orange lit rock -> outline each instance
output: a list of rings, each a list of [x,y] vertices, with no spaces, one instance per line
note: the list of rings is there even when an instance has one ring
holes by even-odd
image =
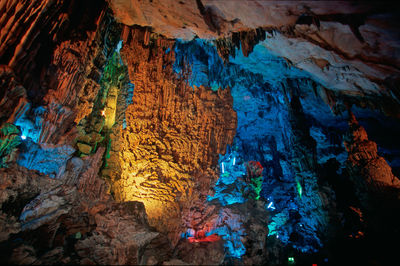
[[[376,143],[368,139],[367,133],[363,127],[359,125],[354,115],[349,111],[350,115],[349,122],[349,129],[344,138],[344,144],[348,152],[347,167],[351,179],[355,186],[357,196],[363,208],[369,212],[371,225],[378,227],[383,226],[381,223],[386,222],[384,216],[392,210],[393,214],[398,212],[398,201],[400,198],[400,181],[397,177],[393,175],[391,168],[383,157],[379,156]],[[395,224],[396,219],[392,220]],[[385,210],[386,214],[382,214]]]
[[[349,154],[347,159],[351,166],[357,169],[365,179],[367,186],[372,187],[388,186],[400,189],[400,181],[397,177],[393,175],[391,168],[387,163],[383,157],[379,156],[376,143],[368,139],[368,135],[363,127],[359,125],[354,115],[350,111],[349,127],[349,131],[345,138],[345,146]]]
[[[190,88],[185,80],[176,78],[172,68],[174,60],[173,41],[152,35],[145,29],[124,29],[124,46],[121,51],[122,58],[128,67],[130,80],[135,86],[133,102],[126,110],[126,129],[120,131],[111,136],[112,148],[108,162],[113,166],[119,165],[120,171],[109,171],[115,197],[119,201],[133,200],[142,201],[145,205],[150,223],[162,231],[176,232],[181,223],[181,211],[186,204],[195,198],[208,193],[209,186],[204,187],[202,191],[195,189],[195,183],[199,183],[199,177],[207,173],[209,180],[216,180],[217,176],[216,172],[210,169],[218,163],[218,153],[225,153],[226,145],[232,143],[236,126],[236,114],[232,108],[232,99],[229,88],[215,92],[208,88]],[[167,48],[173,50],[169,53],[164,53]]]
[[[17,80],[15,75],[10,67],[4,65],[0,65],[0,89],[4,91],[4,94],[0,100],[0,124],[6,121],[10,123],[14,123],[16,119],[25,111],[29,108],[26,91]]]
[[[9,84],[1,84],[3,88],[12,87],[17,79],[21,85],[7,93],[8,102],[6,106],[0,103],[0,107],[6,108],[9,112],[4,119],[13,122],[23,108],[27,108],[26,102],[36,107],[42,106],[47,110],[39,142],[56,144],[71,143],[78,134],[72,125],[91,113],[94,100],[100,88],[99,81],[104,61],[117,41],[108,39],[119,35],[119,29],[107,10],[105,1],[94,6],[90,1],[80,2],[40,0],[34,3],[30,1],[1,1],[0,6],[1,13],[0,26],[1,30],[0,39],[0,64],[7,66],[7,77]],[[29,103],[24,97],[24,87],[29,96]],[[80,9],[83,15],[77,16],[73,13]],[[2,65],[0,76],[4,76],[4,69]],[[107,36],[104,36],[105,32],[113,32]],[[10,75],[18,77],[10,80]],[[0,117],[6,116],[0,111]]]

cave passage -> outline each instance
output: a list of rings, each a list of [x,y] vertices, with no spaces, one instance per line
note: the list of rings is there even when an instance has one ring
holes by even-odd
[[[397,51],[390,26],[393,19],[386,9],[372,9],[374,5],[347,6],[309,4],[302,7],[282,3],[266,7],[262,0],[256,7],[252,1],[245,7],[235,1],[211,4],[207,1],[196,1],[192,8],[185,0],[167,6],[159,1],[99,1],[103,4],[43,0],[32,3],[0,0],[0,87],[0,254],[2,263],[20,264],[217,265],[339,265],[343,264],[388,265],[396,258],[396,247],[391,243],[399,237],[400,139],[398,80]],[[280,19],[267,21],[275,11]],[[347,15],[354,11],[354,21]]]

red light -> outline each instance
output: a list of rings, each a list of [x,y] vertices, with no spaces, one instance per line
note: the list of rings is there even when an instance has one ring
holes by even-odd
[[[212,235],[205,237],[202,238],[188,237],[188,239],[190,243],[197,242],[213,242],[217,241],[221,239],[220,236],[216,235],[217,234],[212,234]]]

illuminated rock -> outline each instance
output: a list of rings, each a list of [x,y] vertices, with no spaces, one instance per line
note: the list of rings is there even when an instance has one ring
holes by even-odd
[[[12,122],[19,117],[24,107],[31,122],[35,125],[35,117],[34,110],[27,111],[24,105],[29,103],[33,106],[42,106],[45,111],[41,116],[42,121],[40,131],[39,142],[55,144],[71,144],[77,133],[71,125],[78,122],[91,112],[94,100],[99,90],[99,79],[103,67],[103,63],[113,50],[118,40],[119,28],[104,9],[105,3],[92,5],[88,2],[78,4],[61,1],[55,2],[44,0],[34,5],[27,2],[20,3],[13,1],[4,6],[3,18],[1,22],[2,34],[2,41],[0,47],[1,64],[6,64],[18,78],[21,85],[7,93],[8,105],[17,99],[10,99],[19,96],[18,102],[14,102],[14,107],[6,107],[10,111],[14,110],[14,113],[9,113],[6,118]],[[77,10],[87,10],[87,15],[78,17],[73,14]],[[29,101],[24,103],[23,88],[27,89]],[[106,31],[114,32],[106,37],[104,35]],[[15,80],[4,86],[14,86]],[[75,37],[66,38],[66,35]]]
[[[250,197],[256,200],[260,200],[260,193],[262,188],[263,178],[262,174],[263,170],[263,169],[262,165],[258,162],[251,161],[246,164],[247,176],[247,182],[249,182],[251,187],[251,192]]]
[[[80,152],[84,154],[90,154],[92,150],[92,147],[89,145],[82,143],[77,143],[77,146]]]
[[[15,154],[17,146],[21,143],[20,131],[19,130],[15,125],[8,123],[4,123],[0,128],[0,168],[6,167],[7,163],[11,162],[15,160]]]
[[[76,150],[69,145],[61,145],[41,144],[37,144],[32,141],[28,139],[21,144],[21,150],[18,158],[17,163],[29,169],[33,169],[37,170],[42,173],[50,175],[52,177],[59,177],[62,175],[62,171],[66,164],[68,159],[72,157],[72,155]]]
[[[10,67],[4,65],[0,65],[0,88],[4,91],[2,97],[0,101],[0,123],[6,122],[13,123],[29,108],[26,91],[21,85],[18,81],[13,71]]]
[[[245,56],[253,50],[253,44],[263,39],[262,45],[275,55],[285,58],[290,65],[306,71],[318,82],[328,88],[347,95],[360,95],[370,99],[379,95],[387,104],[378,103],[372,100],[380,108],[395,115],[399,97],[394,85],[399,79],[399,70],[394,66],[399,65],[399,53],[398,27],[392,11],[396,9],[394,3],[383,5],[376,3],[329,1],[331,2],[307,1],[295,6],[289,1],[253,1],[249,2],[235,1],[192,0],[177,2],[169,0],[162,1],[110,0],[110,6],[114,11],[116,19],[126,25],[139,25],[145,27],[151,27],[154,31],[167,37],[188,40],[198,38],[216,40],[219,51],[223,58],[228,59],[235,47],[241,47]],[[259,35],[258,31],[267,32],[266,36]],[[392,100],[392,94],[397,95]],[[263,63],[260,59],[257,63]]]
[[[116,109],[118,93],[118,88],[114,87],[111,87],[109,90],[106,103],[106,107],[104,111],[105,121],[105,127],[107,128],[111,128],[114,124],[115,123]]]
[[[10,132],[1,135],[0,150],[1,164],[11,168],[0,169],[0,264],[244,264],[249,265],[299,263],[327,263],[322,258],[328,254],[330,264],[396,264],[386,262],[397,255],[396,246],[391,244],[399,239],[397,219],[400,163],[399,142],[399,52],[398,27],[393,4],[327,1],[276,1],[152,0],[22,1],[0,0],[0,128],[11,128]],[[345,138],[347,111],[350,105],[362,127],[353,121]],[[245,162],[260,162],[263,168],[246,173]]]
[[[17,165],[0,169],[0,185],[3,189],[0,198],[0,222],[2,246],[2,252],[7,251],[0,259],[4,262],[22,263],[28,261],[35,261],[45,264],[63,261],[76,264],[93,262],[101,264],[123,264],[136,263],[140,264],[159,263],[171,258],[171,248],[167,238],[149,227],[143,203],[137,202],[115,203],[107,193],[107,183],[98,177],[98,172],[101,165],[104,148],[99,148],[96,153],[74,162],[68,165],[62,180],[52,179],[38,173]],[[4,243],[18,239],[16,245],[10,245],[4,246]],[[32,239],[41,239],[41,241],[31,243]],[[73,163],[76,167],[71,167]]]
[[[356,187],[362,198],[366,200],[364,193],[378,193],[385,189],[386,187],[398,190],[400,189],[400,181],[397,177],[393,175],[392,170],[384,158],[378,155],[377,144],[369,139],[365,129],[360,125],[358,123],[353,113],[349,110],[349,130],[345,137],[344,142],[346,148],[348,152],[348,157],[347,162],[350,169],[353,180],[356,184]]]
[[[215,92],[204,87],[197,87],[193,88],[187,85],[185,80],[177,78],[173,72],[174,52],[165,53],[167,49],[172,49],[174,42],[157,36],[146,39],[149,32],[145,29],[130,29],[125,28],[126,34],[121,54],[124,61],[128,67],[130,80],[135,86],[133,102],[126,110],[126,128],[111,136],[111,150],[109,164],[119,165],[121,172],[111,172],[111,179],[116,199],[122,201],[135,200],[144,202],[150,223],[162,231],[169,230],[173,236],[179,230],[175,228],[180,226],[181,213],[180,209],[189,201],[198,196],[194,193],[195,184],[201,175],[207,174],[211,180],[215,179],[216,173],[207,169],[218,163],[218,153],[224,153],[226,145],[232,141],[236,126],[236,115],[232,108],[232,101],[229,88]],[[209,188],[205,188],[205,195]],[[146,42],[152,43],[151,47]]]
[[[239,209],[236,205],[244,204],[257,187],[260,191],[260,199],[266,201],[265,208],[272,203],[274,207],[273,218],[281,213],[288,219],[277,219],[280,239],[285,245],[292,245],[303,252],[314,252],[322,246],[318,235],[326,230],[326,213],[320,199],[332,197],[332,191],[314,193],[319,189],[316,178],[317,174],[312,172],[316,169],[314,140],[309,135],[307,118],[312,117],[319,122],[317,127],[322,127],[326,121],[333,124],[337,121],[330,109],[323,101],[312,93],[314,85],[318,90],[318,85],[309,80],[303,72],[290,69],[283,59],[278,58],[256,45],[248,57],[244,57],[241,50],[237,50],[234,58],[230,57],[230,62],[225,65],[219,57],[215,46],[202,40],[178,43],[176,49],[175,71],[179,73],[184,69],[185,62],[197,71],[189,74],[189,83],[199,85],[206,83],[209,87],[213,84],[230,85],[233,101],[233,107],[238,117],[238,126],[232,150],[224,156],[219,163],[220,176],[208,198],[209,202],[205,204],[199,201],[192,204],[190,218],[185,220],[185,225],[198,231],[208,224],[205,219],[216,212],[210,206],[217,202],[227,208]],[[307,116],[301,112],[298,99],[293,99],[293,109],[289,100],[297,93],[316,105],[321,111],[314,112],[315,106],[307,112]],[[243,161],[259,161],[264,168],[256,167],[249,175],[248,182],[244,182],[247,174]],[[228,254],[236,254],[235,257],[241,257],[245,252],[238,242],[230,245],[232,250]],[[264,180],[253,183],[254,190],[251,186],[251,177]],[[249,250],[253,250],[257,244],[249,245]],[[250,229],[243,227],[243,233]],[[345,152],[344,148],[335,152]],[[247,205],[252,210],[255,206]],[[240,218],[241,212],[236,211]],[[324,141],[323,145],[329,145]],[[295,236],[299,232],[300,237]],[[262,173],[263,178],[259,178]],[[301,228],[300,223],[305,229]]]

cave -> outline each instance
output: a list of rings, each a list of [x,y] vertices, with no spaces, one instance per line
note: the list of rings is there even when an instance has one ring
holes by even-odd
[[[117,0],[34,0],[0,0],[0,264],[79,265],[396,265],[400,227],[400,15],[394,1],[349,1]]]

